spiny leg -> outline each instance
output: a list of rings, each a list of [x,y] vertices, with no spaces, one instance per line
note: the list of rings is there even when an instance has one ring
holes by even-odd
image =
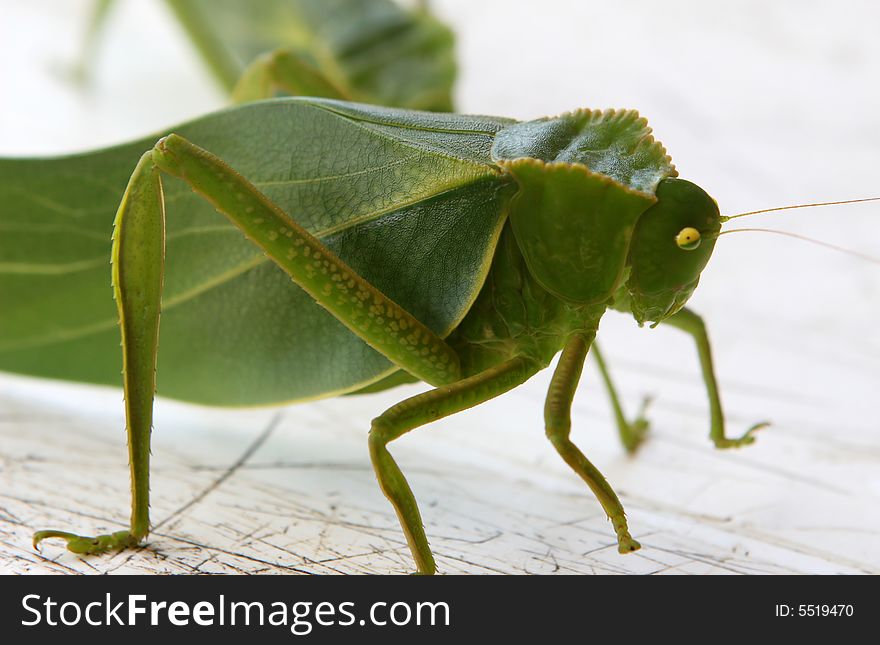
[[[533,361],[518,357],[509,360],[475,375],[415,396],[395,405],[373,420],[369,438],[370,455],[382,491],[394,507],[420,574],[433,574],[436,568],[415,497],[403,474],[387,448],[387,444],[417,427],[477,405],[506,392],[523,383],[537,371],[538,367]]]
[[[738,447],[752,443],[754,439],[753,433],[769,425],[769,422],[761,422],[751,426],[740,438],[728,438],[725,433],[725,421],[718,387],[715,375],[710,343],[704,322],[700,316],[687,308],[684,308],[663,322],[689,334],[694,339],[700,360],[701,369],[709,400],[711,425],[710,437],[717,448]]]
[[[367,343],[411,374],[433,385],[451,383],[459,378],[460,368],[458,356],[453,349],[432,331],[367,281],[243,177],[220,159],[179,136],[172,134],[160,140],[153,151],[153,161],[163,171],[180,178],[224,215],[316,301]]]
[[[54,537],[66,539],[69,551],[82,554],[97,554],[137,545],[149,533],[149,469],[153,395],[155,391],[155,369],[164,263],[164,211],[159,174],[148,151],[140,160],[131,178],[116,216],[112,252],[114,294],[118,311],[122,338],[126,420],[131,478],[132,506],[130,529],[96,537],[82,536],[58,530],[37,531],[32,538],[35,549],[43,539]]]
[[[649,422],[645,417],[645,412],[651,397],[644,398],[636,419],[632,422],[627,421],[616,389],[611,379],[607,365],[597,343],[594,342],[590,348],[595,359],[614,411],[616,422],[621,440],[626,450],[630,454],[634,453],[643,440],[650,426]]]
[[[600,471],[590,462],[570,439],[571,421],[571,406],[583,368],[585,359],[595,335],[591,333],[573,335],[563,350],[552,378],[545,403],[545,424],[547,436],[565,462],[579,475],[592,490],[608,516],[617,535],[619,553],[627,553],[640,549],[640,544],[632,538],[629,532],[623,507],[616,494]]]
[[[38,531],[34,536],[35,547],[45,538],[56,537],[67,540],[68,548],[76,553],[95,554],[135,545],[149,532],[149,445],[158,343],[158,325],[164,266],[164,207],[159,169],[181,178],[238,227],[302,288],[358,336],[409,373],[436,386],[456,381],[461,373],[457,353],[427,327],[369,283],[222,160],[173,134],[159,141],[154,149],[142,157],[132,176],[116,217],[113,252],[113,280],[122,331],[125,400],[132,483],[132,520],[130,530],[96,537],[86,537],[59,530]]]

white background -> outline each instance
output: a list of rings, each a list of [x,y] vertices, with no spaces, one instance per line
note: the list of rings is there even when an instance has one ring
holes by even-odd
[[[722,238],[691,305],[708,320],[731,434],[767,417],[776,424],[745,450],[719,453],[707,442],[708,416],[693,345],[676,330],[640,330],[623,315],[607,315],[600,336],[630,413],[646,391],[655,395],[652,436],[633,460],[620,449],[595,369],[588,366],[574,409],[574,438],[620,492],[642,552],[621,558],[600,507],[542,437],[542,399],[549,371],[508,396],[411,434],[392,447],[415,490],[443,572],[880,572],[880,423],[876,406],[880,382],[880,266],[783,237],[743,233]],[[635,107],[647,117],[682,175],[704,187],[728,214],[776,205],[880,195],[880,40],[880,6],[871,2],[640,2],[448,0],[433,3],[459,35],[460,79],[457,96],[461,111],[529,118],[585,107]],[[392,511],[375,485],[365,444],[370,418],[419,387],[379,395],[260,410],[212,410],[159,400],[154,438],[153,519],[157,526],[148,549],[85,561],[47,543],[41,556],[28,547],[33,529],[57,526],[84,532],[121,529],[128,517],[127,479],[120,391],[0,375],[0,569],[7,571],[241,571],[404,572],[412,566]],[[155,132],[224,105],[224,98],[161,3],[144,0],[121,1],[97,52],[90,84],[83,90],[64,80],[81,47],[88,2],[66,0],[1,1],[0,9],[0,155],[32,155],[84,150]],[[783,229],[880,255],[880,206],[871,204],[777,213],[741,221]]]

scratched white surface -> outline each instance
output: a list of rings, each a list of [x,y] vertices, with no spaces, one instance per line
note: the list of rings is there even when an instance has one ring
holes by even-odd
[[[620,557],[600,506],[542,438],[542,399],[550,373],[489,404],[413,432],[391,447],[417,493],[441,571],[448,573],[880,573],[880,330],[880,266],[784,238],[744,234],[722,238],[692,304],[710,325],[731,433],[765,417],[775,423],[748,449],[719,453],[707,442],[708,415],[692,344],[676,330],[641,330],[620,314],[608,314],[599,335],[631,412],[644,392],[655,394],[650,437],[634,459],[621,452],[594,366],[587,368],[574,409],[574,438],[619,491],[642,551]],[[727,213],[812,200],[853,198],[880,193],[880,42],[876,38],[880,5],[868,2],[624,2],[450,0],[434,3],[460,34],[462,110],[529,118],[579,107],[638,107],[649,119],[683,174],[712,193]],[[110,556],[83,559],[47,542],[41,554],[29,547],[34,529],[60,527],[83,532],[118,530],[127,523],[128,485],[120,391],[0,375],[0,571],[11,573],[398,573],[412,569],[394,514],[375,484],[365,444],[370,418],[419,388],[273,409],[215,410],[159,400],[153,438],[152,533],[147,547]],[[220,106],[223,102],[160,5],[143,1],[122,2],[104,44],[90,91],[83,93],[59,80],[63,63],[74,55],[83,24],[82,1],[3,0],[0,25],[0,154],[46,154],[112,143],[156,130]],[[769,215],[748,224],[785,229],[880,255],[880,206],[862,205]]]

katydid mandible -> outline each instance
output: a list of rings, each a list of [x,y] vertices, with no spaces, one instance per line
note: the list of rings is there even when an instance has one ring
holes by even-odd
[[[386,388],[417,379],[434,387],[394,406],[373,420],[367,445],[379,484],[397,514],[419,573],[433,573],[436,567],[416,499],[388,446],[411,430],[491,399],[522,384],[561,353],[545,402],[545,431],[558,453],[592,490],[612,523],[621,554],[639,549],[613,488],[570,438],[570,408],[586,356],[593,346],[602,316],[610,308],[631,313],[639,323],[673,325],[694,337],[710,402],[711,438],[721,448],[750,444],[758,424],[736,438],[727,436],[705,328],[699,316],[685,307],[709,259],[723,222],[715,201],[699,187],[679,177],[662,146],[635,111],[579,111],[532,121],[411,111],[314,98],[283,98],[240,106],[182,126],[152,145],[141,142],[75,157],[41,161],[40,173],[21,173],[24,192],[55,174],[63,182],[140,157],[117,210],[112,245],[112,278],[122,336],[125,400],[132,485],[131,528],[95,538],[52,529],[34,534],[34,545],[51,536],[66,539],[69,550],[88,555],[138,545],[149,533],[149,444],[154,390],[181,400],[223,405],[267,404]],[[34,359],[33,347],[54,343],[24,338],[0,347],[0,369],[96,382],[112,382],[114,360],[94,353],[95,343],[116,333],[112,325],[83,320],[82,333],[63,337],[58,361],[51,366]],[[626,420],[601,355],[596,354],[625,447],[634,451],[648,426],[643,418]],[[195,286],[181,270],[194,257],[211,263]]]

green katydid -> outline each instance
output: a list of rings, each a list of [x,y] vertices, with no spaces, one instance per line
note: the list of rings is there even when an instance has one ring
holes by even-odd
[[[286,99],[237,108],[182,126],[151,149],[148,140],[68,159],[0,162],[5,192],[3,222],[27,226],[28,235],[63,236],[66,246],[48,245],[46,257],[16,257],[14,225],[4,260],[3,300],[15,305],[4,312],[0,367],[7,370],[102,383],[116,383],[115,321],[107,299],[103,248],[106,219],[131,167],[145,149],[119,209],[114,249],[114,280],[125,340],[126,394],[134,495],[131,530],[85,539],[60,531],[39,532],[35,538],[66,537],[71,550],[89,553],[132,545],[147,534],[148,447],[164,244],[167,240],[169,274],[164,297],[158,392],[170,397],[222,405],[277,402],[384,388],[415,377],[439,387],[394,407],[374,421],[369,447],[379,480],[399,515],[420,572],[433,572],[433,561],[413,495],[387,449],[387,442],[423,423],[476,404],[523,382],[562,350],[545,409],[548,435],[560,454],[592,488],[612,520],[622,552],[637,549],[614,491],[568,438],[570,405],[583,363],[607,306],[632,312],[637,319],[679,326],[696,338],[711,402],[712,437],[721,448],[751,442],[753,428],[738,438],[726,438],[704,327],[698,317],[683,307],[711,253],[722,220],[712,199],[694,185],[678,179],[664,152],[634,112],[581,112],[519,124],[506,119],[432,115],[310,99]],[[628,422],[620,412],[617,422],[627,448],[638,446],[645,421]],[[246,242],[191,191],[218,206],[252,241]],[[78,319],[61,329],[53,323],[73,310]],[[604,360],[600,368],[616,404]],[[88,191],[90,209],[76,205]],[[163,238],[166,206],[169,233]]]
[[[100,172],[109,202],[123,167],[145,149],[118,208],[113,245],[113,283],[122,326],[125,394],[133,486],[131,530],[93,538],[56,531],[38,531],[34,542],[53,536],[67,538],[70,550],[88,554],[136,544],[148,533],[149,446],[160,301],[164,308],[159,393],[173,398],[219,405],[266,404],[390,386],[410,375],[436,388],[396,405],[374,420],[368,444],[380,486],[395,507],[420,572],[434,572],[434,563],[414,497],[387,446],[409,430],[490,399],[523,383],[563,351],[546,400],[546,432],[561,455],[594,491],[613,524],[622,553],[637,549],[615,492],[569,438],[569,410],[581,367],[607,308],[631,311],[639,322],[664,322],[684,329],[697,340],[712,404],[712,437],[720,447],[750,442],[751,430],[738,438],[726,437],[705,332],[698,316],[683,308],[709,258],[722,222],[714,201],[696,185],[678,178],[667,154],[635,111],[579,111],[553,118],[519,123],[505,119],[416,112],[319,99],[289,98],[246,104],[180,127],[151,148],[143,142],[64,159],[1,162],[4,184],[21,202],[3,204],[6,223],[20,210],[47,235],[65,235],[71,242],[63,279],[38,257],[4,280],[4,301],[20,304],[5,314],[0,366],[6,370],[94,382],[114,382],[118,361],[106,348],[117,331],[100,292],[74,291],[85,320],[52,336],[53,308],[67,307],[73,284],[105,269],[99,242],[102,212],[81,212],[73,221],[48,191],[67,196],[66,209],[75,209],[75,186]],[[621,432],[634,447],[637,428],[621,418]],[[246,242],[212,212],[216,208],[247,236]],[[40,302],[26,302],[36,280],[43,280]],[[162,298],[164,248],[170,269]],[[35,347],[55,348],[51,363]]]

